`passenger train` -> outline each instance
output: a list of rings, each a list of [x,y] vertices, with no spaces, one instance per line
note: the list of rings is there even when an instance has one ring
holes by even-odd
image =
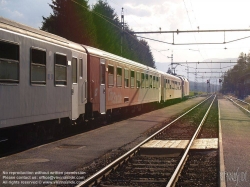
[[[60,125],[61,121],[66,119],[74,124],[78,121],[82,121],[104,115],[111,116],[116,113],[130,111],[137,111],[149,104],[156,103],[163,103],[167,101],[179,98],[183,98],[189,95],[189,83],[187,79],[181,76],[174,76],[107,52],[91,47],[72,42],[64,38],[33,28],[0,17],[0,129],[18,126],[26,124],[38,124],[45,121],[53,121]]]

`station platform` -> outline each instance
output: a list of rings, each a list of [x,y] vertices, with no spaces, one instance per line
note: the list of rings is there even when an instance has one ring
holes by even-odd
[[[219,108],[220,114],[219,119],[221,128],[220,135],[221,135],[220,140],[220,150],[221,148],[220,155],[220,176],[221,186],[233,187],[237,186],[241,187],[245,187],[250,186],[250,116],[242,111],[230,101],[226,99],[219,99]]]

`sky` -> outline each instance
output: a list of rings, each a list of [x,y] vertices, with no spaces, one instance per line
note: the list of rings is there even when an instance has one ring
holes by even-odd
[[[122,6],[124,9],[124,20],[133,31],[160,31],[174,31],[178,30],[182,31],[187,30],[207,30],[246,29],[250,29],[250,21],[248,17],[250,4],[250,0],[152,0],[107,0],[107,1],[120,18]],[[241,40],[225,44],[213,45],[173,45],[147,40],[150,46],[158,69],[165,72],[170,67],[171,59],[170,57],[173,53],[173,62],[199,62],[199,64],[188,64],[189,72],[194,72],[196,67],[199,72],[208,72],[215,71],[224,72],[235,64],[225,64],[201,63],[205,61],[212,62],[229,60],[227,59],[236,60],[241,52],[248,54],[250,49],[250,38]],[[41,27],[42,20],[42,16],[47,17],[53,12],[49,5],[52,0],[0,0],[0,16],[36,28]],[[225,37],[225,41],[230,41],[250,36],[250,31],[246,32],[225,32],[209,33],[186,33],[174,34],[174,40],[176,44],[185,43],[223,43]],[[141,34],[137,36],[142,36],[169,43],[173,43],[173,34]],[[204,74],[198,73],[198,81],[201,82],[211,77],[211,81],[218,82],[218,79],[213,77],[221,76],[223,73],[208,73]],[[187,67],[179,65],[176,68],[176,73],[188,76],[190,80],[194,80],[194,73],[187,74]],[[89,0],[90,5],[96,4],[97,0]],[[212,69],[220,66],[219,70]]]

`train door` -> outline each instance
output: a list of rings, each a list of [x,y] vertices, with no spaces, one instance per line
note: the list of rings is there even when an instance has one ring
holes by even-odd
[[[105,92],[106,94],[105,85],[106,87],[106,82],[105,78],[106,80],[105,71],[106,73],[105,69],[106,71],[105,65],[105,61],[104,59],[100,59],[100,112],[101,114],[105,114],[106,112],[106,99],[105,94],[106,96]]]
[[[78,65],[79,69],[78,74],[79,72],[78,87],[78,110],[79,114],[84,114],[85,112],[85,105],[87,101],[87,71],[86,73],[87,67],[87,61],[86,56],[83,55],[79,57],[79,60]]]
[[[72,64],[71,62],[72,66],[72,120],[73,120],[77,119],[79,115],[78,112],[78,76],[77,76],[78,59],[74,57],[72,59]]]

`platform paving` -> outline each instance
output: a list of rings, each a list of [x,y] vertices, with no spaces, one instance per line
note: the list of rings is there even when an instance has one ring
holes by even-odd
[[[233,104],[233,103],[226,99],[220,99],[219,101],[221,129],[224,160],[224,169],[220,173],[221,183],[226,185],[228,187],[250,187],[250,116],[246,114]]]
[[[71,137],[44,145],[16,154],[6,157],[0,158],[0,186],[14,186],[12,185],[3,185],[3,172],[15,172],[19,171],[26,172],[26,171],[33,172],[39,171],[44,172],[52,171],[67,172],[74,171],[79,168],[99,157],[111,150],[114,150],[133,141],[137,144],[141,142],[145,137],[144,132],[156,125],[172,116],[177,114],[201,101],[205,99],[204,97],[197,97],[199,98],[194,98],[181,103],[177,104],[139,116],[109,125],[87,132]],[[28,186],[19,184],[18,186]]]

